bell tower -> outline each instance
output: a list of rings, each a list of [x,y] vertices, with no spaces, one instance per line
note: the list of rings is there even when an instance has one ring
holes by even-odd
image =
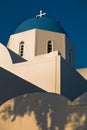
[[[68,62],[73,65],[74,65],[75,60],[74,57],[74,48],[72,44],[68,38],[68,37],[65,31],[61,25],[60,22],[57,22],[45,16],[46,14],[47,13],[43,13],[42,10],[41,10],[39,15],[36,15],[36,17],[31,19],[26,20],[22,23],[21,23],[17,29],[16,28],[15,34],[11,35],[7,46],[8,46],[9,50],[10,49],[19,55],[27,60],[29,60],[33,58],[35,56],[51,53],[55,51],[58,51],[58,55],[59,54]]]

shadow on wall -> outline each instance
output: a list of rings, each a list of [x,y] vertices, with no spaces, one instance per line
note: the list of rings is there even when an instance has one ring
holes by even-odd
[[[64,97],[60,95],[54,94],[48,93],[50,94],[44,93],[38,93],[34,94],[28,94],[14,98],[14,103],[12,108],[11,104],[10,104],[2,109],[0,112],[2,115],[2,119],[5,121],[9,119],[11,119],[12,124],[14,122],[15,122],[17,117],[19,117],[23,118],[26,113],[29,116],[31,116],[31,113],[34,112],[35,117],[37,124],[39,128],[38,130],[87,130],[87,118],[86,120],[87,114],[87,105],[86,107],[82,106],[81,107],[73,105],[72,104],[71,102]]]

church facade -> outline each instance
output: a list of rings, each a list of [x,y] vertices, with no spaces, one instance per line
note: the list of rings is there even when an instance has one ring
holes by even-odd
[[[24,99],[26,100],[24,103],[30,98],[30,102],[33,104],[37,102],[36,106],[42,103],[45,98],[46,103],[43,110],[41,104],[38,112],[35,110],[32,105],[27,107],[32,107],[32,111],[31,113],[33,120],[36,120],[34,116],[35,112],[39,114],[42,121],[40,122],[36,114],[37,119],[34,130],[77,130],[77,128],[81,129],[82,127],[86,130],[87,126],[85,126],[86,118],[86,112],[85,112],[85,116],[83,111],[86,111],[86,110],[87,106],[84,107],[86,104],[85,98],[82,103],[79,97],[85,95],[86,98],[87,86],[87,75],[86,73],[87,69],[81,69],[75,70],[75,52],[74,47],[67,35],[60,22],[55,21],[45,16],[45,14],[40,11],[40,15],[34,18],[26,20],[18,26],[14,34],[11,35],[8,42],[6,47],[0,43],[0,60],[1,58],[0,67],[0,73],[2,77],[0,85],[1,89],[0,96],[1,111],[2,113],[0,119],[1,124],[0,127],[3,130],[9,129],[4,126],[4,121],[2,121],[3,114],[3,110],[5,107],[6,101],[8,101],[7,106],[9,106],[11,102],[10,113],[11,116],[12,111],[11,111],[13,103],[18,100],[22,103]],[[22,130],[29,128],[28,123],[31,119],[29,120],[30,117],[28,116],[29,112],[22,116],[19,111],[14,111],[12,122],[15,120],[17,121],[14,123],[9,122],[10,123],[9,130],[11,130],[16,122],[18,128],[17,130]],[[79,119],[81,116],[81,121],[79,120],[74,129],[75,119]],[[52,116],[57,114],[57,118],[56,116],[53,124],[52,125],[54,117],[52,119]],[[83,104],[83,107],[79,108],[79,110],[77,113],[77,107]],[[20,118],[15,119],[16,117],[17,114],[21,115]],[[21,105],[18,105],[17,107],[21,112]],[[37,100],[32,101],[34,95]],[[22,108],[26,109],[26,103]],[[64,107],[68,110],[60,110]],[[23,124],[23,123],[26,118],[27,123]],[[21,126],[20,128],[19,123],[21,119]],[[27,94],[23,98],[22,94]],[[61,127],[61,121],[64,124]],[[22,98],[19,100],[17,96]],[[56,107],[60,109],[56,111]],[[43,119],[43,115],[47,116]],[[45,114],[44,109],[46,109],[46,113]],[[54,110],[53,115],[52,114],[53,108]],[[42,116],[39,112],[41,110]],[[46,123],[43,125],[43,121]],[[6,114],[3,118],[5,119]],[[14,101],[13,100],[14,96],[15,97]],[[55,102],[53,106],[53,101]],[[61,116],[58,118],[59,114]],[[34,128],[31,126],[32,130]],[[41,92],[42,94],[43,96],[41,96]],[[8,123],[7,123],[6,127],[7,127]],[[15,126],[14,130],[16,130]],[[40,98],[42,99],[41,102]],[[57,103],[56,98],[58,101]],[[30,96],[27,95],[30,94]],[[83,124],[80,123],[83,122]],[[9,116],[9,111],[8,114]],[[79,116],[78,114],[79,111]]]

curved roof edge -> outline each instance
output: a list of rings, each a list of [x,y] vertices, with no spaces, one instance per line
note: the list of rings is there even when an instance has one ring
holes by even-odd
[[[36,29],[40,29],[54,32],[62,33],[66,34],[66,33],[60,22],[58,22],[50,18],[46,17],[42,17],[38,18],[35,17],[27,20],[26,20],[19,25],[14,33],[18,33],[30,30],[36,28]]]

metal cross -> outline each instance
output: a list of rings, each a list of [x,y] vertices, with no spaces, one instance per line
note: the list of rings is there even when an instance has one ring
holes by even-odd
[[[46,15],[47,14],[42,12],[44,11],[40,10],[40,14],[35,16],[37,17],[35,18],[38,18]]]

